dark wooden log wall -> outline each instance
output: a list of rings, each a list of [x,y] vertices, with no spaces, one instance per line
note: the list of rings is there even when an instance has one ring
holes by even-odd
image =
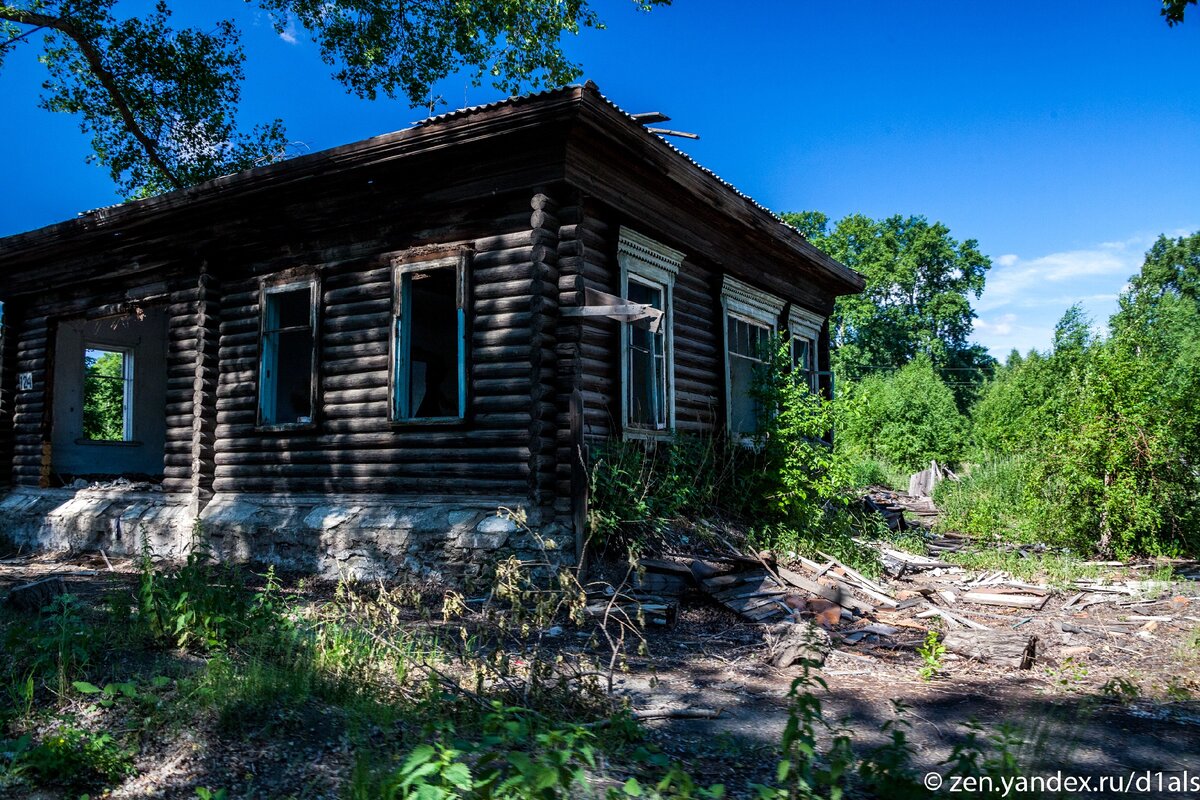
[[[13,412],[8,422],[12,432],[12,483],[23,486],[46,486],[51,484],[52,377],[54,368],[54,342],[58,321],[83,317],[93,318],[132,312],[138,307],[167,303],[169,322],[168,381],[165,412],[168,418],[163,487],[170,491],[186,491],[187,465],[179,464],[177,438],[191,437],[193,422],[190,407],[193,386],[190,379],[184,383],[173,379],[180,363],[194,363],[193,350],[196,342],[194,296],[195,278],[186,276],[187,263],[163,265],[152,284],[147,284],[144,277],[125,276],[100,285],[50,289],[37,298],[24,298],[7,311],[10,336],[15,340],[15,360],[10,378],[6,373],[3,381],[14,390]],[[16,390],[20,373],[30,373],[33,381],[29,390]],[[104,464],[96,464],[96,472],[104,472]]]
[[[49,412],[49,385],[48,376],[52,362],[49,342],[51,323],[45,314],[31,314],[27,311],[14,321],[16,337],[16,376],[24,372],[32,373],[32,384],[30,388],[16,393],[12,422],[14,441],[12,480],[15,485],[39,486],[48,475],[49,459],[49,445],[47,420]]]
[[[724,345],[720,295],[723,271],[702,248],[690,247],[688,242],[665,238],[659,231],[591,198],[582,197],[577,204],[563,209],[559,244],[560,298],[563,307],[580,303],[585,287],[619,295],[620,267],[615,253],[622,224],[686,253],[673,287],[673,320],[675,421],[677,431],[699,434],[724,426]],[[559,323],[559,364],[558,423],[560,440],[558,491],[561,506],[569,495],[570,457],[568,402],[571,388],[580,387],[584,402],[585,439],[594,443],[621,434],[621,369],[618,324],[604,317],[566,317]],[[810,298],[816,288],[799,281],[788,299]],[[823,337],[820,354],[822,369],[828,364],[828,337]]]
[[[426,229],[406,233],[406,239],[423,244],[472,245],[468,418],[460,427],[395,425],[388,421],[388,368],[392,297],[392,269],[385,253],[390,245],[380,238],[373,246],[355,244],[355,251],[375,250],[339,260],[321,252],[293,252],[289,259],[319,267],[323,297],[318,351],[319,401],[314,429],[268,432],[255,429],[259,315],[258,278],[278,269],[284,261],[273,260],[247,266],[224,276],[216,409],[214,491],[371,492],[519,495],[549,503],[554,469],[552,401],[547,387],[554,376],[552,323],[558,294],[554,252],[557,227],[549,197],[513,198],[508,214],[474,219],[475,238],[462,239],[463,227],[451,232]]]

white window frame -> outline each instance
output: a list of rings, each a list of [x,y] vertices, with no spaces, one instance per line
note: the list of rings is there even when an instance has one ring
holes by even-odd
[[[722,282],[721,301],[722,312],[721,321],[725,371],[725,421],[726,431],[733,435],[733,402],[732,370],[728,322],[730,317],[769,328],[772,337],[779,332],[779,322],[786,303],[782,299],[726,274]],[[748,440],[750,436],[739,431],[738,435]]]
[[[624,322],[620,325],[621,403],[622,432],[625,438],[664,438],[672,436],[675,426],[675,393],[673,327],[673,289],[676,277],[685,257],[683,253],[626,227],[621,227],[618,242],[618,261],[620,269],[620,296],[628,301],[630,281],[662,290],[664,307],[661,323],[664,335],[665,363],[665,411],[663,428],[649,428],[631,422],[629,398],[630,382],[629,367],[630,327],[632,323]]]
[[[299,429],[315,427],[319,394],[319,376],[317,366],[317,354],[320,348],[319,314],[321,298],[319,277],[312,275],[295,279],[273,282],[269,279],[264,280],[260,287],[259,333],[257,428],[265,431]],[[265,377],[269,354],[267,350],[267,305],[269,296],[301,290],[309,289],[309,324],[313,338],[313,346],[310,364],[310,415],[307,421],[281,423],[268,419],[267,409],[274,406],[278,377],[277,364],[269,382]]]
[[[395,425],[459,424],[467,417],[468,399],[469,322],[467,312],[470,300],[468,276],[473,251],[462,247],[455,254],[431,259],[393,262],[393,304],[390,328],[389,361],[389,421]],[[441,417],[417,417],[412,415],[412,409],[405,408],[411,375],[411,351],[409,345],[412,313],[403,292],[404,278],[406,274],[431,271],[436,269],[453,270],[455,275],[457,314],[457,363],[458,407],[456,415]]]
[[[135,347],[127,344],[112,344],[97,340],[86,340],[82,341],[82,355],[83,379],[81,383],[80,404],[81,414],[85,404],[87,365],[87,351],[92,350],[121,353],[123,357],[122,362],[123,434],[120,440],[94,439],[83,439],[89,443],[124,442],[134,442],[134,416],[135,352]]]
[[[818,374],[819,370],[817,345],[820,340],[820,334],[825,322],[824,317],[794,305],[789,309],[788,320],[788,333],[793,352],[793,365],[795,361],[795,347],[797,341],[802,341],[808,344],[810,356],[810,369],[807,378],[810,390],[815,394],[819,389]]]

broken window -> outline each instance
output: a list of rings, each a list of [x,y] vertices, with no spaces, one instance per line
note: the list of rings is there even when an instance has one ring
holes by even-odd
[[[469,256],[465,251],[457,256],[411,264],[401,264],[396,266],[392,349],[393,359],[392,419],[396,421],[450,421],[462,419],[466,414],[466,301],[465,272]]]
[[[634,436],[668,435],[674,425],[672,294],[675,277],[684,257],[682,253],[626,228],[622,228],[618,242],[618,259],[621,270],[621,298],[629,303],[662,312],[661,314],[626,320],[621,327],[622,361],[622,404],[624,433]]]
[[[133,378],[133,352],[128,349],[119,349],[98,345],[84,345],[83,408],[83,439],[95,441],[128,441],[132,440]]]
[[[728,315],[727,320],[727,332],[729,367],[730,431],[738,434],[751,435],[757,432],[758,424],[759,404],[753,390],[755,381],[765,362],[772,334],[771,326]]]
[[[752,436],[758,432],[759,404],[754,395],[755,383],[769,356],[772,339],[777,331],[784,304],[782,300],[730,276],[725,276],[721,296],[725,324],[726,366],[726,400],[727,428],[733,435],[743,438]]]
[[[665,326],[660,324],[657,331],[651,330],[650,320],[641,324],[629,323],[627,358],[628,391],[627,404],[629,425],[655,430],[664,430],[668,427],[667,410],[667,367]],[[630,279],[626,296],[630,302],[646,305],[665,312],[665,287],[650,285],[636,279]]]
[[[801,380],[814,392],[819,390],[819,377],[817,355],[817,344],[824,321],[823,317],[793,305],[788,316],[788,333],[792,348],[792,359],[793,369],[800,373]]]
[[[259,377],[259,422],[263,427],[312,424],[315,395],[317,285],[314,280],[277,286],[264,286],[262,293],[261,354]]]

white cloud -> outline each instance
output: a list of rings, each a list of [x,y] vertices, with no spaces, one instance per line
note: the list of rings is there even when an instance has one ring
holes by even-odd
[[[1157,238],[1157,233],[1138,233],[1123,239],[1099,243],[1089,247],[1058,251],[1028,258],[1010,252],[996,257],[988,274],[984,293],[973,306],[979,316],[975,321],[973,339],[984,346],[997,358],[1003,358],[1014,348],[1026,353],[1030,349],[1047,350],[1051,346],[1055,324],[1067,308],[1079,303],[1090,316],[1097,330],[1102,330],[1117,307],[1117,298],[1129,287],[1128,278],[1139,271],[1145,252]],[[1187,236],[1189,228],[1165,232],[1170,237]]]
[[[1007,313],[990,320],[979,318],[974,321],[974,329],[998,336],[1006,336],[1012,333],[1013,325],[1017,318],[1017,314]]]
[[[294,17],[289,16],[287,24],[283,31],[278,32],[279,37],[285,42],[295,46],[298,42],[296,21]]]

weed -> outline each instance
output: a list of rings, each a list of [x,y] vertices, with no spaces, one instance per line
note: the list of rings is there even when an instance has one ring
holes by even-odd
[[[108,734],[92,734],[71,726],[64,726],[20,757],[22,773],[39,783],[58,785],[77,791],[110,786],[133,772],[131,753],[123,748]]]
[[[1141,693],[1137,684],[1132,681],[1122,677],[1115,677],[1105,682],[1100,688],[1100,692],[1105,698],[1123,705],[1131,703],[1139,697]]]
[[[918,673],[923,680],[930,681],[941,671],[946,650],[936,630],[929,630],[924,643],[917,647],[917,653],[921,657],[923,664]]]

